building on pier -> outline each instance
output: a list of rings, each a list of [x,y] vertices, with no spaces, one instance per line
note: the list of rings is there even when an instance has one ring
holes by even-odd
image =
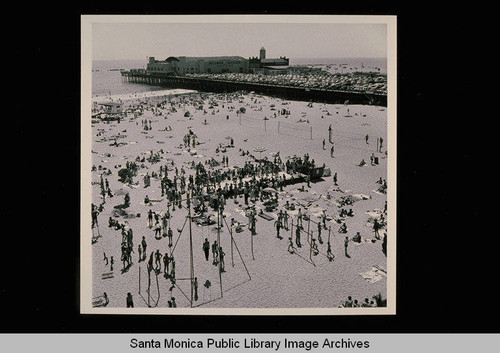
[[[289,59],[284,56],[277,58],[266,58],[266,51],[264,47],[260,48],[260,53],[259,57],[250,57],[248,61],[249,61],[249,72],[259,74],[276,74],[288,72],[287,71],[289,63]]]
[[[190,74],[209,74],[232,73],[246,73],[275,74],[288,68],[289,63],[289,59],[285,57],[275,58],[266,58],[266,51],[262,46],[259,57],[253,57],[246,59],[240,56],[223,56],[205,57],[171,56],[164,60],[158,60],[154,57],[149,57],[146,72],[152,74],[170,76],[184,76]]]
[[[248,73],[248,62],[245,58],[238,56],[226,56],[204,57],[191,57],[183,56],[175,57],[171,56],[164,60],[157,60],[153,57],[149,57],[149,61],[147,65],[147,72],[149,73],[179,76],[184,76],[187,74],[202,74],[211,73],[215,74],[220,73]]]

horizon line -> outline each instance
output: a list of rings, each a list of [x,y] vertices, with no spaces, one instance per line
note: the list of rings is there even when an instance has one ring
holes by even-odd
[[[289,59],[387,59],[387,56],[346,56],[336,57],[338,56],[318,57],[314,56],[312,57],[286,57]],[[143,58],[137,58],[115,59],[109,58],[111,59],[92,59],[92,61],[128,61],[135,60],[133,61],[147,60]],[[218,56],[210,55],[203,56],[197,55],[186,55],[186,57],[220,57],[235,56],[239,56],[244,57],[240,55],[216,55]]]

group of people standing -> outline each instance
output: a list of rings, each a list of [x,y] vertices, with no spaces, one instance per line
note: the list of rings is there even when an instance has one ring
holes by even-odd
[[[159,180],[162,198],[165,194],[170,208],[163,214],[149,209],[147,216],[148,228],[154,230],[154,236],[157,241],[167,237],[169,250],[162,254],[159,249],[152,251],[148,250],[148,245],[144,235],[137,249],[138,262],[146,262],[148,274],[163,272],[163,276],[171,281],[170,291],[174,288],[176,281],[176,263],[171,249],[173,245],[173,233],[170,223],[170,218],[175,210],[183,207],[183,201],[189,208],[191,201],[201,214],[208,212],[208,206],[217,211],[223,207],[227,199],[243,195],[245,206],[250,206],[249,201],[263,200],[263,189],[268,186],[275,187],[280,186],[280,180],[276,178],[277,171],[284,169],[288,173],[300,172],[307,174],[317,166],[314,160],[306,152],[303,157],[294,157],[283,163],[278,154],[272,162],[247,162],[242,167],[229,168],[228,156],[222,156],[221,162],[216,164],[223,168],[208,168],[202,162],[189,164],[193,172],[189,176],[183,168],[173,168],[173,162],[160,167],[159,173],[147,173],[143,179],[145,188],[150,187],[153,179]],[[315,231],[305,232],[303,224],[304,214],[299,207],[295,228],[295,242],[289,237],[288,251],[294,254],[302,245],[302,233],[306,232],[313,255],[320,254],[320,246],[325,243],[323,231],[327,230],[326,223],[326,212],[323,213]],[[133,233],[130,228],[118,223],[122,236],[121,249],[122,273],[132,267]],[[216,239],[212,244],[205,238],[202,245],[202,250],[206,261],[210,261],[210,252],[212,256],[212,264],[219,267],[221,272],[225,272],[224,251]],[[289,231],[291,216],[286,209],[281,209],[277,214],[277,219],[274,223],[277,239],[283,239],[283,230]],[[196,134],[190,129],[183,139],[184,147],[195,147],[198,143]],[[256,236],[257,212],[249,212],[248,217],[249,233]],[[113,196],[107,179],[104,181],[101,174],[100,186],[102,198]],[[92,204],[92,228],[98,226],[99,209]],[[326,256],[329,261],[335,261],[329,236],[326,245]],[[330,156],[334,157],[334,145],[332,129],[330,124],[328,140],[331,144]],[[348,249],[350,240],[347,235],[344,240],[344,255],[349,258]],[[137,174],[138,167],[137,163],[127,162],[127,168]],[[198,283],[196,278],[191,281],[195,289],[195,301],[198,297]],[[380,137],[377,141],[377,151],[381,152],[384,140]],[[127,307],[133,307],[132,295],[127,294]],[[142,125],[151,129],[151,121],[143,120]],[[176,307],[175,298],[169,300],[169,307]],[[332,179],[337,187],[337,172]],[[326,139],[323,139],[323,149],[325,149]],[[368,143],[368,134],[364,141]],[[117,222],[113,222],[113,226],[117,227]],[[313,232],[318,232],[315,239]]]

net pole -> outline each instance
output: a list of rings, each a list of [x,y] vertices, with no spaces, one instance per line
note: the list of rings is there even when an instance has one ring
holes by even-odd
[[[251,251],[253,260],[255,260],[253,246],[253,231],[252,229],[250,233],[251,239]],[[253,225],[252,226],[253,228]]]
[[[234,267],[233,250],[233,244],[234,242],[232,233],[232,229],[229,229],[229,231],[231,239],[231,259],[232,267]],[[226,225],[227,227],[227,222]]]
[[[221,211],[220,208],[220,204],[218,207],[217,226],[217,235],[218,253],[219,260],[218,262],[218,266],[220,285],[220,289],[221,297],[223,297],[222,275],[221,262],[221,253],[222,249],[220,243],[220,215]]]
[[[192,231],[191,206],[191,200],[189,200],[189,206],[188,210],[189,212],[188,216],[189,220],[189,228],[190,248],[190,265],[191,289],[190,294],[191,298],[190,300],[190,304],[191,308],[193,306],[194,294],[193,292],[194,288],[193,289],[194,283],[193,284],[194,276],[194,270],[193,249]]]

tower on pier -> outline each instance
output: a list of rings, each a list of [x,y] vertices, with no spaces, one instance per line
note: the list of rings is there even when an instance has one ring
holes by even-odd
[[[266,58],[266,51],[264,47],[261,47],[260,52],[260,58],[261,60]]]

